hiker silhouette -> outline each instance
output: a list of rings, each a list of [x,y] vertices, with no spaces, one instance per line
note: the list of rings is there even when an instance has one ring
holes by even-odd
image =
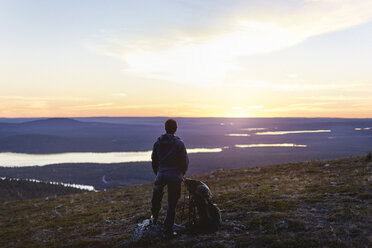
[[[152,199],[151,201],[152,205],[151,209],[152,213],[152,221],[155,225],[158,220],[159,212],[161,208],[161,203],[164,192],[164,187],[167,186],[168,194],[168,199],[167,212],[164,224],[165,230],[164,235],[169,237],[174,235],[173,228],[176,211],[176,206],[181,194],[181,187],[182,179],[188,168],[189,161],[184,143],[183,143],[179,137],[175,136],[178,125],[176,121],[172,119],[168,119],[165,123],[165,129],[166,133],[160,136],[154,144],[151,159],[152,157],[152,167],[156,177],[154,185]]]

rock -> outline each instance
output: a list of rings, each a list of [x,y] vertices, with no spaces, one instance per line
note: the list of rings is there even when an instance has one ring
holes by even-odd
[[[114,222],[110,220],[105,220],[105,223],[108,224],[114,224]]]
[[[245,225],[241,224],[237,224],[234,226],[240,229],[246,229],[247,227]]]
[[[277,181],[280,179],[276,177],[272,180]]]
[[[331,165],[327,163],[327,164],[324,165],[324,167],[329,167]]]
[[[138,223],[136,227],[133,232],[132,236],[133,240],[138,240],[144,237],[155,238],[153,237],[161,236],[161,235],[164,230],[163,224],[162,226],[158,220],[158,223],[157,224],[153,224],[150,219],[145,219],[142,223]]]
[[[55,217],[60,216],[61,216],[61,212],[60,214],[57,210],[53,210],[53,213]]]
[[[47,196],[45,199],[45,201],[49,201],[54,200],[54,197],[50,196]]]
[[[249,218],[256,214],[259,214],[259,212],[255,211],[248,211],[244,214]]]
[[[106,197],[102,198],[103,201],[112,202],[112,198]]]
[[[288,227],[288,220],[285,219],[281,221],[278,225],[279,229],[280,228]]]
[[[279,196],[281,197],[279,198],[295,198],[293,196],[285,194],[283,194]]]
[[[133,231],[132,238],[134,241],[139,240],[142,238],[146,237],[150,238],[161,237],[165,229],[163,224],[160,220],[155,224],[152,223],[150,219],[146,219],[142,222],[137,224],[137,225]],[[175,224],[173,227],[173,230],[178,233],[183,233],[187,230],[184,226]]]
[[[319,224],[315,227],[318,229],[323,229],[325,227],[323,225]]]

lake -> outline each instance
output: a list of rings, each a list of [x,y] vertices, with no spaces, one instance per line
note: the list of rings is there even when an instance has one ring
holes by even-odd
[[[51,164],[76,163],[97,163],[104,164],[115,163],[138,162],[146,162],[151,161],[151,155],[152,151],[146,151],[140,152],[111,152],[103,153],[81,152],[70,153],[48,154],[35,154],[13,153],[0,153],[0,166],[5,167],[16,167],[39,166],[43,166]],[[188,154],[199,153],[208,153],[221,152],[223,148],[194,148],[192,149],[188,149]]]
[[[293,159],[312,159],[328,157],[337,157],[364,154],[372,149],[372,119],[309,118],[176,118],[179,124],[177,134],[185,143],[191,158],[195,161],[203,155],[204,160],[209,157],[222,159],[224,163],[240,167],[253,161],[259,164],[260,159],[266,163],[280,161],[293,161]],[[25,119],[0,119],[0,167],[44,166],[51,164],[78,163],[91,163],[106,164],[113,163],[150,162],[152,145],[163,131],[163,123],[166,118],[158,118],[100,117],[101,118],[47,119],[33,120],[29,122]]]

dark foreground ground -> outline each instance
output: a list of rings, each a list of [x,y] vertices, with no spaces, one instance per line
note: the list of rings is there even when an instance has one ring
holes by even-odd
[[[86,193],[29,200],[0,203],[0,247],[214,247],[372,247],[372,161],[365,156],[325,161],[318,160],[294,164],[284,164],[261,167],[253,167],[230,170],[220,170],[195,177],[207,183],[214,194],[214,200],[222,210],[223,223],[221,230],[213,234],[193,235],[182,235],[170,241],[157,238],[151,240],[145,239],[135,242],[131,241],[131,234],[136,224],[150,216],[149,208],[152,185],[149,184],[106,191]],[[184,198],[182,195],[178,210],[182,207]],[[180,210],[176,223],[180,223]]]

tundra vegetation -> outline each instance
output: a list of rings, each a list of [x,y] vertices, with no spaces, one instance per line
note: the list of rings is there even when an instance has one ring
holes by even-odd
[[[35,198],[46,197],[53,195],[64,195],[68,194],[81,193],[87,191],[74,187],[67,187],[62,184],[58,183],[44,182],[37,182],[30,180],[21,179],[5,178],[0,178],[0,202],[6,201],[17,200],[22,200]]]
[[[354,157],[332,160],[315,160],[299,163],[293,163],[259,167],[251,167],[228,170],[217,170],[211,173],[192,177],[206,182],[214,194],[213,198],[222,211],[223,224],[220,231],[212,234],[192,235],[183,234],[171,240],[165,240],[160,238],[139,240],[135,242],[131,240],[131,234],[137,224],[150,216],[150,201],[152,190],[151,184],[128,187],[122,187],[107,191],[91,192],[26,200],[4,202],[0,204],[0,247],[183,247],[372,247],[372,187],[372,160],[370,154],[362,157]],[[179,203],[176,224],[186,220],[182,218],[182,205],[188,200],[182,195]],[[166,213],[163,207],[162,217]],[[166,204],[165,196],[162,205]]]

